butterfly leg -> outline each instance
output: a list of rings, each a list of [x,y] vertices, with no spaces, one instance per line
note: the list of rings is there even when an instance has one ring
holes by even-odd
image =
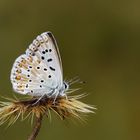
[[[45,95],[44,93],[43,95],[39,97],[37,101],[34,103],[33,102],[33,106],[36,105],[37,105],[37,104]]]
[[[68,99],[68,97],[65,93],[64,95],[66,99],[67,101]]]
[[[68,99],[68,97],[66,93],[62,93],[61,95],[63,98],[64,96],[67,101]]]
[[[55,102],[59,94],[59,93],[58,91],[55,95],[55,97],[53,103],[54,105],[55,103]]]

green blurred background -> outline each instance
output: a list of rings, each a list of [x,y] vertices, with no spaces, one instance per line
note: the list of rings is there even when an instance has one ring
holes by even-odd
[[[79,123],[67,122],[60,121],[57,117],[53,116],[53,120],[51,123],[46,119],[44,119],[42,128],[37,140],[47,140],[51,139],[64,140],[127,140],[140,140],[140,57],[140,2],[133,0],[134,1],[116,0],[113,1],[109,0],[88,0],[84,1],[78,0],[38,0],[23,1],[15,0],[0,0],[0,80],[0,94],[6,96],[11,97],[15,94],[12,90],[11,84],[9,78],[13,62],[19,55],[23,53],[28,46],[37,35],[45,31],[51,31],[56,37],[62,57],[64,72],[65,77],[71,78],[78,75],[80,79],[86,81],[86,84],[82,85],[82,89],[81,93],[85,92],[90,93],[89,96],[81,100],[87,103],[96,105],[98,109],[95,115],[89,115],[86,126]],[[6,128],[6,124],[0,127],[0,140],[25,140],[30,133],[32,128],[29,121],[19,122],[7,129]]]

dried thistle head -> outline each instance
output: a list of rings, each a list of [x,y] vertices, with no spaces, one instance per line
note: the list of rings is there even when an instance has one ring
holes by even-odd
[[[94,113],[94,111],[92,110],[96,109],[95,107],[88,105],[78,100],[83,97],[81,96],[69,96],[66,98],[62,97],[56,99],[55,104],[54,102],[54,98],[49,98],[45,97],[42,99],[38,101],[38,99],[37,98],[33,98],[25,100],[16,100],[18,99],[13,100],[5,101],[7,102],[0,101],[0,125],[1,125],[6,122],[9,122],[9,125],[11,125],[15,123],[20,117],[22,119],[20,120],[25,120],[27,118],[34,118],[34,116],[38,117],[39,118],[41,116],[45,116],[50,117],[50,113],[53,112],[54,112],[61,118],[59,119],[76,118],[82,120],[82,117],[90,113]]]

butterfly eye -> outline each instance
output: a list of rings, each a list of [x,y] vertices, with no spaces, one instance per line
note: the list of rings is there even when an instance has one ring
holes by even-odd
[[[68,89],[69,87],[69,86],[65,81],[64,84],[65,89]]]

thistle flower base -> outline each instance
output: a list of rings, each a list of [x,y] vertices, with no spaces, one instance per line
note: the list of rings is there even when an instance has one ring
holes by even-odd
[[[95,107],[88,105],[78,100],[83,97],[79,95],[80,96],[69,96],[66,98],[57,98],[54,104],[54,98],[49,98],[45,97],[42,99],[38,101],[38,98],[33,98],[25,100],[17,100],[4,101],[0,101],[0,125],[1,125],[6,122],[10,125],[14,124],[20,117],[22,121],[28,118],[32,118],[32,121],[35,115],[38,119],[41,116],[45,116],[50,117],[51,113],[51,112],[55,112],[60,118],[61,120],[69,118],[76,118],[80,120],[82,120],[84,116],[90,113],[94,113],[94,111],[92,110],[96,109]]]

